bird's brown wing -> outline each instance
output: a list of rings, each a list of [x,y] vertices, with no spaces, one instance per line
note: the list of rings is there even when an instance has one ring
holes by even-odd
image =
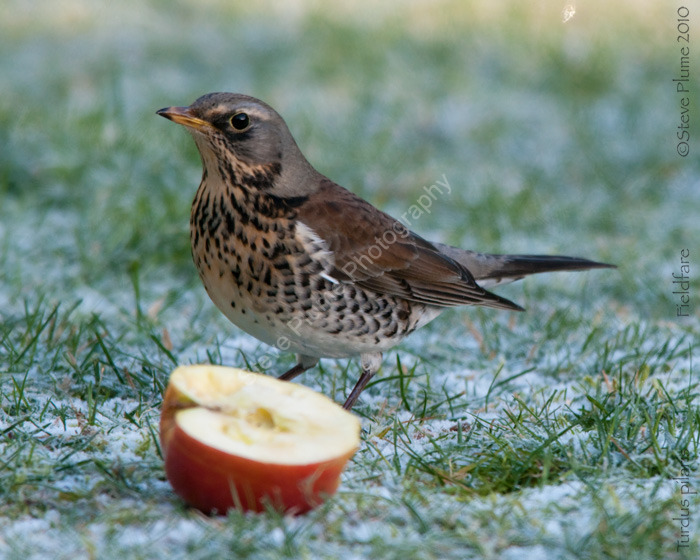
[[[406,229],[401,223],[345,189],[328,180],[322,180],[319,189],[297,208],[297,218],[323,240],[334,257],[335,267],[331,275],[340,282],[353,282],[359,286],[379,293],[399,296],[407,300],[442,307],[462,305],[477,305],[514,310],[523,310],[519,306],[478,286],[470,272],[451,258],[443,254],[432,244]]]

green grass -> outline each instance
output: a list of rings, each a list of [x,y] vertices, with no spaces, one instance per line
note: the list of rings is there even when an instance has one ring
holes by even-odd
[[[695,558],[700,544],[700,501],[691,500],[690,549],[678,550],[681,472],[685,465],[697,490],[700,437],[698,369],[697,255],[700,166],[696,157],[681,158],[674,152],[679,100],[670,81],[679,65],[674,8],[653,3],[580,3],[573,21],[561,23],[562,3],[417,2],[391,9],[368,3],[335,13],[314,2],[256,8],[235,2],[48,2],[5,2],[0,9],[0,434],[0,558],[60,558]],[[229,325],[208,300],[189,259],[188,211],[201,171],[190,137],[154,114],[162,106],[187,104],[203,93],[219,89],[259,96],[280,110],[305,154],[323,173],[399,216],[434,182],[446,176],[452,190],[411,226],[425,237],[486,251],[577,254],[618,264],[618,270],[546,275],[496,290],[528,308],[518,315],[479,309],[450,311],[385,356],[383,371],[370,385],[355,411],[363,420],[362,446],[347,468],[338,495],[305,517],[291,518],[271,512],[207,518],[183,506],[165,480],[158,438],[159,409],[169,373],[177,363],[219,362],[279,374],[293,363],[293,356],[275,353]],[[299,380],[341,402],[360,374],[357,362],[327,360]],[[692,317],[678,319],[671,281],[683,248],[691,248]],[[692,93],[693,131],[699,97]]]

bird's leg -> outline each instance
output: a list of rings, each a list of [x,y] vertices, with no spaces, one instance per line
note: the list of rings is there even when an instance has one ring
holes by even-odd
[[[355,385],[343,406],[344,409],[351,410],[359,396],[373,376],[376,374],[381,365],[382,359],[382,353],[374,353],[372,354],[363,354],[361,357],[361,361],[362,373],[358,381]]]
[[[298,355],[297,358],[298,363],[286,372],[284,374],[280,375],[278,379],[286,381],[290,381],[307,370],[315,366],[319,362],[318,358],[309,357],[309,356]]]
[[[278,379],[288,381],[293,379],[305,371],[310,368],[304,367],[301,363],[297,363],[297,364],[284,373],[278,377]]]

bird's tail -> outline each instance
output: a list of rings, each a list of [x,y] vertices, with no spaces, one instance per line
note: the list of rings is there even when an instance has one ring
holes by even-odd
[[[481,287],[488,288],[520,279],[525,276],[545,272],[583,270],[599,268],[615,268],[617,266],[576,257],[552,255],[503,255],[487,254],[464,250],[446,245],[434,243],[434,245],[442,252],[468,269]]]

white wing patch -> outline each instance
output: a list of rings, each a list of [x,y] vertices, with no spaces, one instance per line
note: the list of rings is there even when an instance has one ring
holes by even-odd
[[[319,275],[323,278],[329,281],[334,284],[339,284],[339,281],[325,273],[326,272],[323,272]]]
[[[335,261],[333,252],[328,249],[325,241],[320,238],[309,226],[298,220],[295,225],[296,227],[296,237],[301,243],[309,254],[312,260],[320,262],[323,267],[323,271],[319,275],[334,284],[339,284],[339,281],[328,274],[328,271],[332,269]]]

